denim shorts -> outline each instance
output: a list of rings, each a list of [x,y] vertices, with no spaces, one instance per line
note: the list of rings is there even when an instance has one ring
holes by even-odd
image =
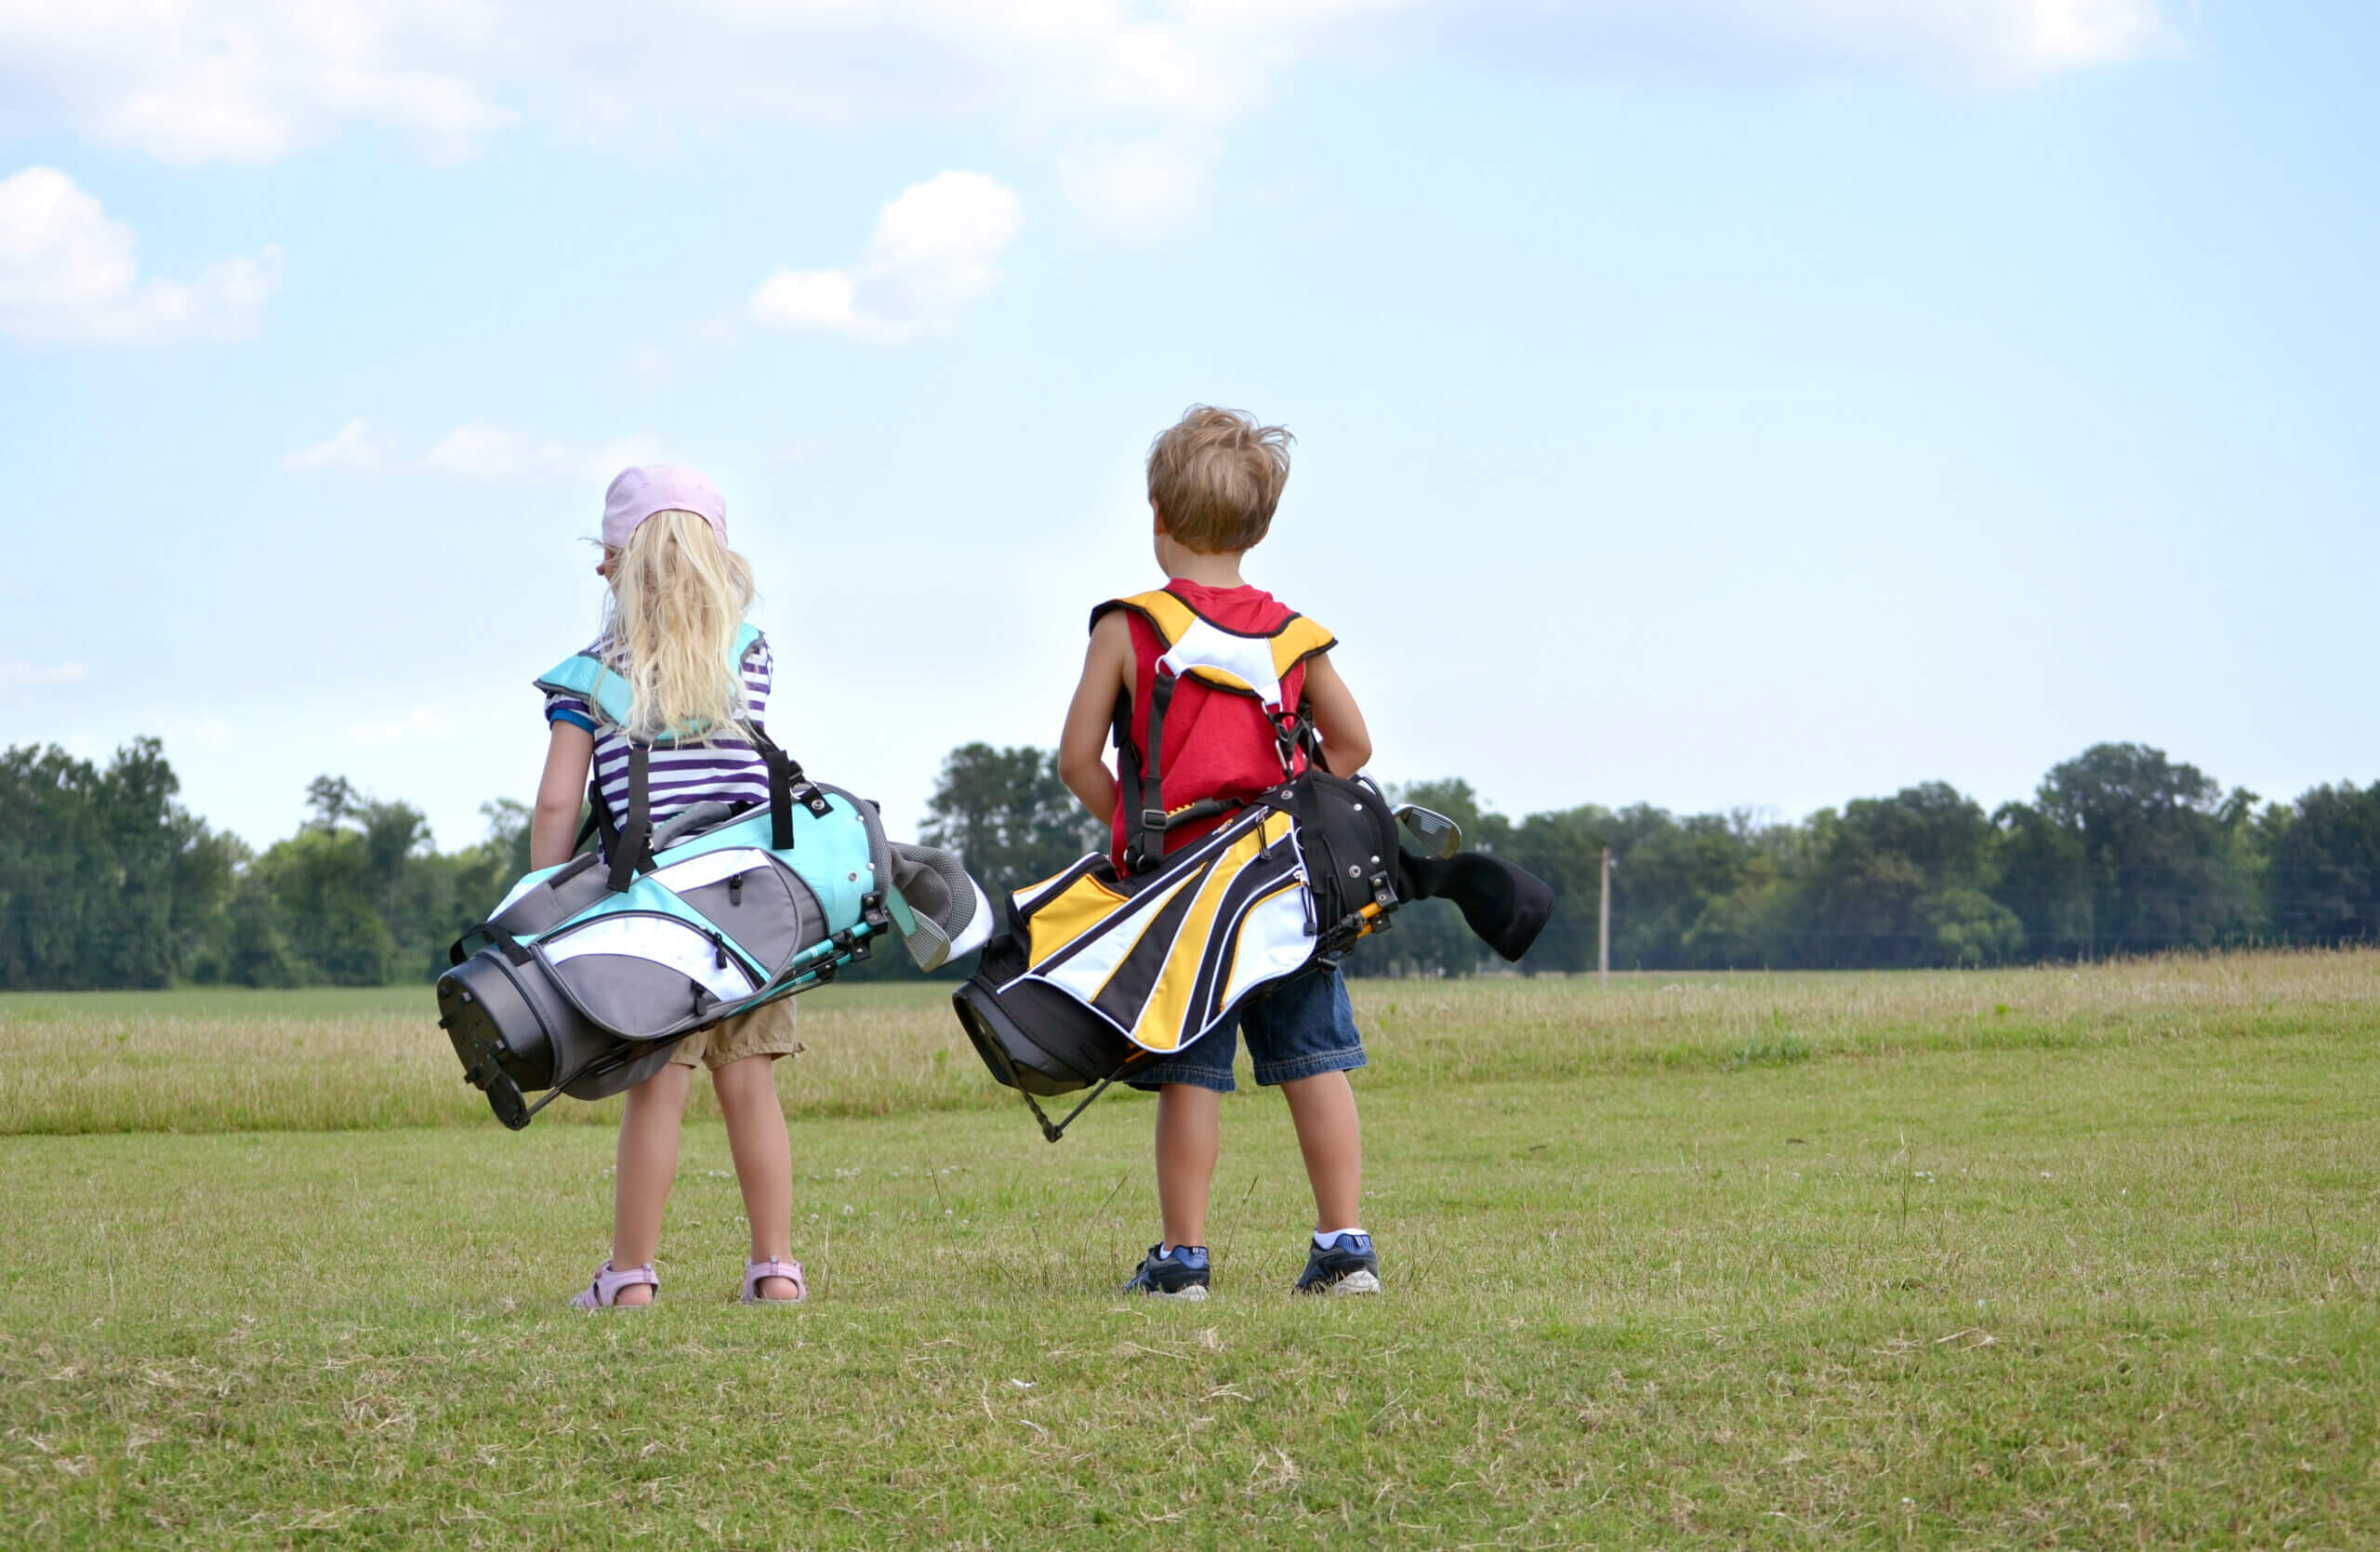
[[[1244,1030],[1258,1085],[1271,1086],[1331,1071],[1346,1071],[1368,1065],[1342,978],[1334,966],[1303,972],[1253,992],[1237,1010],[1182,1052],[1133,1075],[1128,1081],[1132,1088],[1151,1091],[1170,1083],[1183,1083],[1223,1093],[1234,1092],[1233,1068],[1238,1033]]]

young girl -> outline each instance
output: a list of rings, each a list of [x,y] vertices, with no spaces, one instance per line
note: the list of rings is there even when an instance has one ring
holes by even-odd
[[[573,853],[591,763],[602,801],[616,827],[627,821],[629,736],[651,740],[690,724],[708,729],[701,739],[659,745],[650,750],[649,810],[654,824],[699,802],[767,801],[766,766],[735,724],[763,718],[774,666],[763,639],[736,664],[730,657],[755,592],[749,564],[728,547],[723,497],[702,473],[681,465],[627,469],[609,486],[602,525],[603,559],[596,568],[612,589],[603,630],[591,650],[628,680],[633,693],[633,727],[611,727],[588,702],[562,693],[546,697],[550,742],[532,818],[531,864],[537,869],[565,862]],[[668,1066],[628,1093],[618,1144],[612,1255],[572,1303],[584,1309],[649,1305],[660,1286],[653,1265],[676,1167],[682,1117],[696,1066],[710,1068],[752,1235],[743,1301],[794,1304],[806,1297],[801,1267],[788,1258],[791,1184],[788,1135],[774,1083],[774,1062],[800,1049],[789,999],[721,1023],[680,1042]]]

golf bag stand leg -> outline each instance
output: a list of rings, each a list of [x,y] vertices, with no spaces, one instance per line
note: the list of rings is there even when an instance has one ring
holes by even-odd
[[[1031,1094],[1020,1088],[1020,1093],[1038,1123],[1047,1141],[1054,1145],[1061,1140],[1066,1128],[1120,1076],[1122,1068],[1104,1079],[1059,1121],[1053,1124]]]

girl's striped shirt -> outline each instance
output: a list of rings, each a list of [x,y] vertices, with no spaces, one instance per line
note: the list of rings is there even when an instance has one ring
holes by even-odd
[[[702,801],[766,803],[769,795],[766,764],[750,742],[734,728],[717,730],[709,742],[681,747],[654,746],[649,752],[649,814],[654,825]],[[628,741],[617,729],[603,725],[584,699],[567,693],[547,692],[544,710],[548,723],[565,722],[594,734],[593,777],[615,828],[626,824],[628,806]],[[774,658],[764,636],[755,641],[741,663],[747,719],[763,724],[773,680]],[[586,651],[600,657],[611,650],[608,640],[600,639]]]

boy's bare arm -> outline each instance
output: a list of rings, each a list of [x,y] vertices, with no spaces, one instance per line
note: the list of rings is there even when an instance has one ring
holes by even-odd
[[[1307,660],[1302,698],[1313,712],[1316,727],[1323,741],[1324,763],[1333,775],[1353,776],[1371,757],[1372,748],[1366,723],[1355,699],[1326,654]]]
[[[1069,706],[1059,747],[1059,773],[1067,787],[1102,825],[1112,821],[1117,797],[1115,778],[1106,763],[1104,752],[1118,694],[1129,694],[1133,659],[1129,623],[1119,611],[1104,616],[1092,630],[1081,679]]]

